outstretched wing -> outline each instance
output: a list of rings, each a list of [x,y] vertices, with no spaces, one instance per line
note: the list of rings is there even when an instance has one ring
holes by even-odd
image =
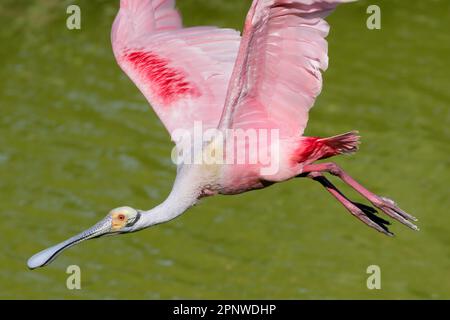
[[[226,95],[226,90],[236,58],[241,35],[235,30],[212,27],[201,27],[183,28],[180,15],[174,7],[175,0],[121,0],[120,9],[113,24],[111,37],[114,54],[119,65],[145,96],[167,129],[171,133],[176,129],[191,129],[195,121],[201,121],[204,129],[218,126]]]
[[[307,123],[309,111],[322,88],[322,79],[321,70],[326,70],[328,62],[326,37],[330,28],[324,19],[339,3],[353,1],[345,0],[254,0],[246,19],[244,32],[237,60],[230,83],[223,116],[219,126],[223,128],[240,128],[279,129],[281,138],[302,135]]]

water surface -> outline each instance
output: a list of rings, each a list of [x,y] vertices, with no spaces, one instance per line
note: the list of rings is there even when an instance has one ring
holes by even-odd
[[[92,225],[114,207],[126,205],[147,209],[161,202],[170,190],[175,173],[170,157],[171,146],[167,134],[139,91],[115,64],[108,36],[119,1],[78,1],[82,11],[82,30],[70,31],[65,28],[66,7],[73,2],[53,0],[17,1],[1,1],[0,58],[0,233],[1,247],[0,298],[102,298],[140,299],[177,298],[290,298],[296,299],[367,298],[450,299],[449,131],[450,79],[450,4],[447,0],[424,1],[364,1],[340,7],[330,19],[330,67],[325,76],[324,90],[312,112],[306,134],[328,136],[359,128],[364,141],[356,156],[336,158],[337,162],[374,192],[394,198],[406,210],[420,218],[421,233],[415,233],[397,223],[391,227],[398,237],[391,239],[374,232],[353,218],[315,182],[304,180],[290,181],[261,191],[230,197],[209,198],[177,220],[136,234],[90,241],[68,251],[47,268],[30,271],[25,266],[29,256]],[[250,0],[186,0],[178,2],[186,25],[209,24],[241,28]],[[382,7],[382,30],[370,31],[365,26],[367,5],[375,3]],[[82,290],[69,291],[66,287],[66,267],[72,264],[80,265],[82,272]],[[366,287],[366,267],[373,264],[380,265],[382,272],[382,290],[369,291]],[[344,188],[348,195],[360,201],[357,195]]]

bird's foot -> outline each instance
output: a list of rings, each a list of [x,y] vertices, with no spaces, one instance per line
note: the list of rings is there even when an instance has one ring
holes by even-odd
[[[324,172],[330,173],[340,178],[344,182],[351,187],[369,201],[377,208],[387,215],[412,229],[418,231],[419,229],[412,221],[417,221],[416,218],[399,208],[394,201],[388,198],[379,196],[369,191],[357,182],[336,164],[332,162],[328,163],[324,163],[307,165],[303,167],[303,172],[308,173],[313,173],[317,176]],[[329,191],[333,193],[334,191],[329,188],[333,187],[336,191],[337,189],[326,180],[322,182]],[[311,175],[305,175],[308,177]]]
[[[381,218],[381,217],[377,216],[377,210],[372,207],[359,203],[351,201],[347,205],[343,204],[349,212],[354,216],[365,224],[374,229],[386,235],[391,236],[395,235],[391,232],[390,232],[387,226],[390,225],[390,222]]]
[[[414,230],[418,231],[419,229],[415,224],[410,221],[417,221],[417,218],[407,213],[398,207],[396,203],[392,200],[388,198],[380,196],[373,195],[369,200],[375,207],[379,209],[387,215]]]

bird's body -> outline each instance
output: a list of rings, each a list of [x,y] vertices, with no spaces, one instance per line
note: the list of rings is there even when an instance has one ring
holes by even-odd
[[[229,164],[221,165],[214,164],[209,166],[205,164],[198,168],[201,172],[211,172],[210,176],[212,180],[208,181],[208,186],[214,186],[203,194],[217,194],[232,195],[267,187],[275,183],[285,181],[298,176],[303,173],[304,166],[319,160],[343,153],[350,153],[356,150],[358,141],[358,137],[354,131],[340,136],[322,139],[315,137],[298,137],[290,139],[282,139],[277,141],[278,145],[276,149],[277,155],[272,157],[276,162],[270,164],[277,168],[271,172],[264,173],[264,169],[268,165],[261,161],[253,163],[239,163],[235,156]],[[265,154],[269,153],[271,148],[270,144],[263,149],[252,150],[248,143],[240,149],[250,158],[254,152]],[[210,153],[207,146],[201,151]],[[337,140],[337,146],[331,144]],[[192,168],[188,170],[196,170]]]
[[[195,27],[183,28],[174,0],[121,0],[121,6],[113,24],[111,36],[114,54],[119,65],[147,98],[175,142],[178,162],[177,176],[170,194],[159,206],[147,211],[123,207],[112,210],[105,219],[83,233],[33,256],[28,262],[30,269],[48,264],[63,250],[84,240],[108,234],[133,232],[174,219],[203,198],[218,194],[232,195],[262,188],[297,177],[307,177],[318,181],[357,218],[380,232],[391,235],[386,226],[387,222],[375,215],[376,209],[348,200],[322,173],[327,172],[337,176],[365,197],[375,206],[391,217],[412,228],[417,229],[410,221],[415,219],[397,207],[392,200],[374,195],[355,181],[334,163],[314,163],[318,160],[357,151],[359,137],[355,131],[327,138],[303,136],[308,119],[308,113],[322,87],[322,71],[326,70],[328,61],[326,37],[330,28],[324,19],[338,4],[349,0],[254,0],[247,16],[242,36],[235,30],[212,27]]]

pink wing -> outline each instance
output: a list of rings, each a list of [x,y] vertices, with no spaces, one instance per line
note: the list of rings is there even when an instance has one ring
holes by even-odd
[[[289,137],[302,135],[308,119],[308,113],[320,91],[322,86],[321,70],[326,70],[328,62],[326,37],[330,28],[324,18],[341,2],[349,2],[349,0],[254,0],[246,19],[242,42],[230,83],[224,111],[220,124],[220,128],[231,128],[280,129],[280,137]]]
[[[112,42],[114,54],[119,65],[134,82],[150,103],[169,132],[178,129],[191,129],[195,121],[202,121],[203,128],[217,127],[221,116],[226,95],[226,90],[236,58],[241,36],[236,30],[205,27],[182,28],[180,15],[174,8],[175,0],[121,0],[121,5],[112,28]]]

